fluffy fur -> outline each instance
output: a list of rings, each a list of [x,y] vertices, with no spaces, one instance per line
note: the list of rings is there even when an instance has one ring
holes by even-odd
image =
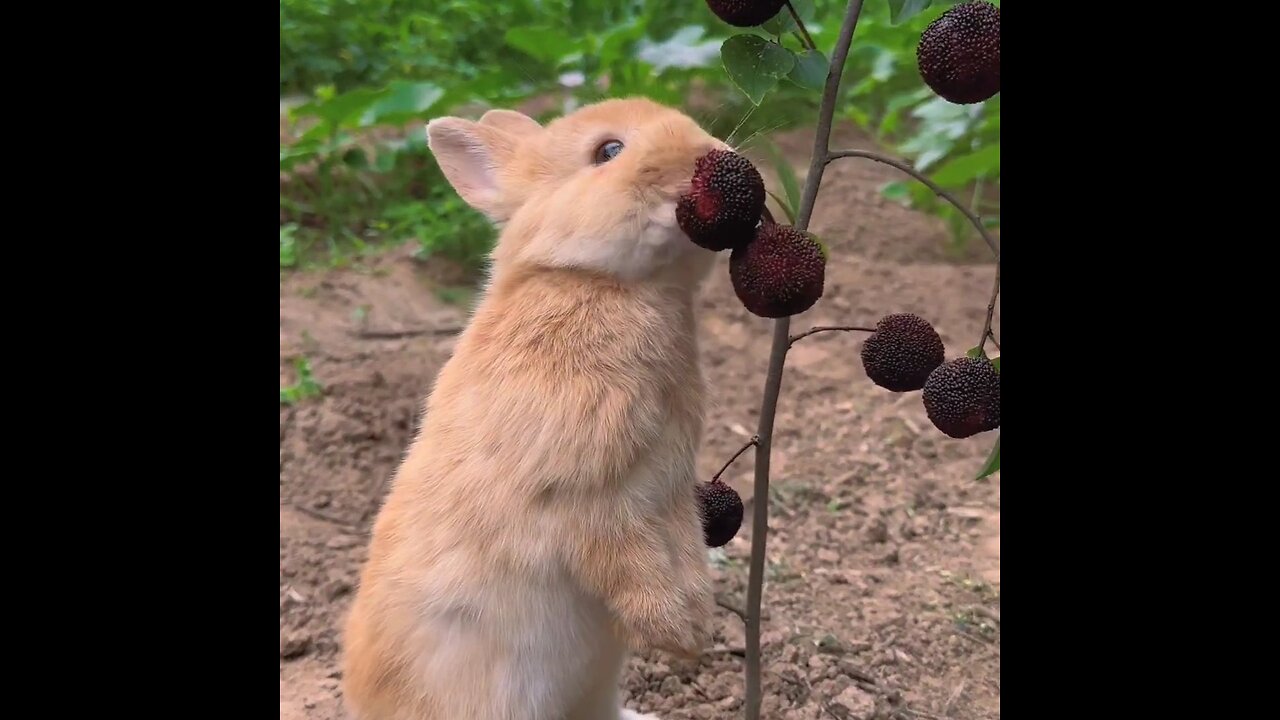
[[[590,105],[544,126],[519,113],[495,109],[476,122],[448,116],[428,123],[428,141],[446,177],[462,198],[502,227],[484,295],[426,401],[424,426],[409,448],[374,526],[369,555],[344,634],[344,690],[355,720],[635,720],[646,717],[620,709],[619,678],[628,650],[656,648],[691,657],[703,649],[712,602],[696,496],[695,457],[702,435],[703,393],[692,301],[715,256],[684,238],[674,219],[675,200],[688,189],[695,158],[724,145],[680,112],[637,98]],[[596,164],[596,148],[613,138],[625,146],[611,161]]]

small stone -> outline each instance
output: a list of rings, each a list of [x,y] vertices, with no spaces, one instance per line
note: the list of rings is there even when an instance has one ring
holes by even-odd
[[[304,655],[310,647],[310,638],[307,634],[300,632],[292,632],[281,638],[280,649],[280,656],[285,659],[291,659]]]
[[[877,518],[869,523],[866,530],[866,534],[869,541],[875,543],[882,543],[887,542],[889,536],[887,525],[883,519]]]
[[[325,594],[331,601],[350,593],[352,589],[352,585],[344,579],[334,578],[327,583],[324,587]]]
[[[820,548],[817,553],[817,559],[824,564],[832,565],[838,563],[839,559],[839,554],[828,548]]]
[[[338,535],[329,539],[325,545],[330,549],[344,549],[354,547],[359,543],[359,539],[348,535]]]
[[[875,697],[869,693],[856,686],[849,686],[832,701],[832,707],[840,707],[846,712],[844,716],[852,720],[868,720],[875,712]]]

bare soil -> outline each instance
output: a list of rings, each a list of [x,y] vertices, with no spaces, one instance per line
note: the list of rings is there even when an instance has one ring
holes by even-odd
[[[999,718],[1000,475],[974,481],[997,433],[957,441],[940,434],[928,421],[917,393],[893,394],[867,381],[858,357],[862,333],[825,333],[798,342],[789,356],[775,436],[765,629],[765,717],[783,719],[949,718],[959,720]],[[288,274],[281,282],[280,384],[294,382],[293,358],[306,355],[325,394],[280,410],[280,683],[282,720],[345,719],[340,696],[339,631],[364,554],[369,523],[410,436],[431,380],[448,357],[467,310],[442,303],[433,291],[439,273],[397,250],[373,261],[371,269]],[[863,160],[845,160],[829,166],[812,226],[831,249],[824,297],[812,310],[792,320],[796,332],[814,325],[871,324],[888,312],[914,311],[933,322],[953,357],[979,340],[995,266],[979,240],[961,257],[948,252],[944,225],[880,197],[878,187],[900,177],[896,170]],[[725,254],[702,301],[705,366],[717,405],[710,416],[699,467],[708,479],[754,432],[767,360],[771,324],[746,312],[732,295]],[[697,667],[678,665],[658,652],[633,658],[624,680],[627,706],[671,720],[739,717],[744,689],[741,621],[722,609],[715,648]],[[743,605],[749,556],[752,456],[748,452],[724,476],[748,501],[748,522],[715,562],[718,593],[733,604]],[[775,137],[803,176],[812,135],[802,131]],[[872,147],[855,133],[844,131],[839,146]],[[385,338],[387,331],[418,334]]]

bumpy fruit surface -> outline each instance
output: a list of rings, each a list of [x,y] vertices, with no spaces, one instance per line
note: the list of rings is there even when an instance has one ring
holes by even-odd
[[[973,0],[954,6],[939,17],[923,31],[917,49],[918,68],[924,82],[941,97],[954,104],[970,104],[987,100],[1000,91],[1000,9],[985,0]]]
[[[885,316],[877,324],[875,332],[867,338],[861,350],[861,359],[868,378],[877,385],[894,392],[908,392],[922,389],[931,372],[945,362],[945,349],[941,338],[929,323],[915,314],[900,313]]]
[[[765,187],[760,173],[747,158],[739,154],[722,150],[713,150],[696,161],[690,192],[679,198],[676,209],[676,216],[679,226],[693,242],[709,250],[718,251],[739,247],[751,241],[762,214],[765,202]]]
[[[922,399],[929,419],[941,431],[950,437],[960,439],[998,428],[1000,424],[1000,374],[991,361],[985,358],[972,358],[967,356],[954,359],[941,365],[931,373],[923,388]]]
[[[725,22],[738,27],[751,27],[760,25],[769,20],[777,14],[785,4],[785,0],[707,0],[708,5],[715,15]]]
[[[825,253],[814,236],[790,226],[763,221],[753,241],[732,251],[729,268],[731,281],[737,296],[747,310],[758,316],[775,319],[800,313],[812,307],[823,295],[826,259]]]
[[[741,526],[744,514],[744,505],[739,494],[732,488],[719,479],[697,486],[697,494],[703,526],[705,544],[709,547],[721,547],[734,538]]]

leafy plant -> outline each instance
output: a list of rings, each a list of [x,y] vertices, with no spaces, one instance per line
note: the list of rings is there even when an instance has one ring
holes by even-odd
[[[304,100],[288,113],[296,135],[281,142],[281,226],[292,225],[294,261],[281,268],[306,267],[322,254],[335,263],[388,242],[416,241],[426,254],[477,267],[494,239],[477,213],[433,189],[444,182],[421,137],[424,119],[463,108],[515,104],[536,98],[555,98],[550,113],[608,96],[643,94],[663,102],[687,106],[715,134],[746,148],[764,133],[805,123],[815,113],[828,65],[823,49],[834,45],[840,26],[821,20],[843,5],[835,0],[793,0],[800,24],[787,12],[748,32],[732,32],[700,2],[671,0],[281,0],[281,95]],[[837,117],[856,122],[953,192],[968,194],[970,206],[998,225],[999,143],[999,99],[963,110],[936,101],[915,70],[913,37],[954,0],[867,0],[859,25],[859,42],[845,64],[852,81],[836,98]],[[904,185],[885,189],[898,201],[944,218],[959,245],[974,235],[962,215],[927,191]],[[758,77],[725,67],[720,50],[731,36],[733,52],[762,63]],[[779,52],[779,40],[793,41],[794,50]]]
[[[294,366],[297,378],[294,384],[280,389],[280,405],[291,405],[309,398],[317,397],[323,394],[323,386],[313,377],[309,361],[304,357],[300,357],[294,360]]]
[[[982,144],[972,132],[982,119],[982,106],[956,105],[915,91],[900,109],[916,104],[911,114],[924,120],[925,127],[903,146],[916,153],[916,166],[864,150],[835,150],[830,147],[832,118],[840,101],[840,83],[864,6],[864,0],[851,0],[835,40],[830,63],[825,73],[813,155],[802,191],[775,155],[785,196],[770,192],[799,232],[807,230],[825,167],[833,161],[859,157],[892,166],[917,180],[921,189],[894,182],[884,189],[898,199],[921,198],[923,193],[942,199],[989,244],[997,259],[997,269],[980,342],[968,355],[985,358],[988,340],[999,347],[991,326],[999,289],[999,250],[981,218],[947,190],[999,175],[1000,141]],[[728,78],[756,106],[802,63],[821,54],[814,41],[825,34],[808,31],[806,10],[792,0],[772,19],[760,27],[768,36],[752,31],[739,32],[726,39],[720,51]],[[812,334],[831,331],[880,331],[875,328],[847,326],[817,327],[792,336],[789,315],[774,320],[773,339],[757,434],[738,453],[755,446],[755,498],[770,498],[770,456],[774,422],[786,358],[791,345]],[[761,613],[770,502],[757,502],[753,509],[751,556],[746,607],[742,615],[746,625],[746,699],[744,705],[746,720],[758,720],[761,708]],[[934,4],[929,0],[888,0],[881,8],[889,12],[889,25],[903,25]],[[976,477],[982,479],[999,470],[999,437]],[[891,63],[870,76],[876,83],[889,83],[894,75]],[[977,432],[947,423],[954,438]],[[967,137],[968,151],[953,155],[954,145]],[[853,94],[870,92],[874,85],[854,88]],[[936,341],[938,363],[942,360],[941,340]],[[999,357],[992,362],[998,378]],[[799,32],[783,37],[790,27]],[[931,176],[924,173],[937,164]],[[876,58],[892,57],[877,52]]]

